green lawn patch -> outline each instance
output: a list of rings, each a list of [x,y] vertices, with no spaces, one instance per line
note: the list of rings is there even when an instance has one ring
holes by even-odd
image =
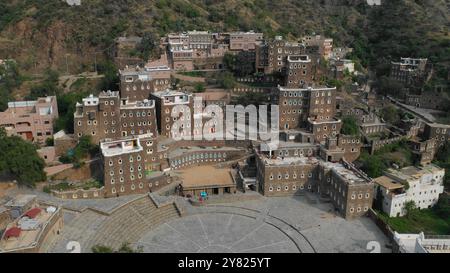
[[[444,219],[438,215],[431,209],[425,209],[421,210],[415,209],[417,210],[412,211],[409,216],[399,217],[395,217],[391,218],[383,213],[379,213],[380,218],[391,227],[391,228],[399,233],[418,233],[423,232],[428,235],[446,235],[450,234],[450,219]]]

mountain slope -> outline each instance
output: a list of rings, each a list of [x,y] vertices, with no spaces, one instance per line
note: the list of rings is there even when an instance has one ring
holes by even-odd
[[[71,73],[87,70],[93,67],[94,54],[99,58],[110,49],[113,40],[120,35],[142,35],[146,32],[154,32],[162,35],[171,31],[202,29],[214,31],[241,30],[255,30],[264,32],[269,36],[280,34],[292,38],[315,32],[334,38],[336,44],[350,46],[356,49],[355,56],[361,59],[363,64],[370,64],[375,66],[380,58],[385,61],[402,56],[430,57],[440,67],[442,75],[448,69],[449,57],[449,18],[450,0],[394,0],[384,1],[380,7],[369,7],[364,0],[280,0],[276,1],[264,0],[124,0],[120,1],[100,0],[82,0],[82,5],[71,7],[61,0],[14,0],[0,3],[0,58],[13,58],[18,60],[23,70],[39,71],[48,66],[65,72],[67,64]]]

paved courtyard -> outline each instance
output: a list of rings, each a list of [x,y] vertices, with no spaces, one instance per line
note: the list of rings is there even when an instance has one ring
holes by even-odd
[[[115,238],[119,240],[126,241],[135,247],[142,245],[144,252],[292,252],[313,253],[330,252],[336,253],[359,252],[369,252],[366,247],[370,241],[379,242],[382,252],[391,252],[386,246],[388,239],[369,218],[364,217],[348,221],[334,214],[334,210],[330,204],[319,202],[315,195],[288,197],[276,197],[268,198],[253,192],[237,198],[239,200],[223,198],[223,201],[235,201],[221,204],[220,198],[208,206],[194,207],[182,198],[177,196],[178,202],[185,207],[186,216],[170,220],[149,230],[143,226],[137,240],[131,241],[127,238]],[[61,238],[47,251],[54,252],[66,252],[66,241],[75,240],[87,246],[93,244],[92,238],[102,237],[106,231],[99,227],[110,221],[112,216],[108,216],[84,209],[89,208],[108,213],[140,196],[128,196],[117,198],[90,200],[60,200],[35,190],[21,190],[20,193],[33,193],[38,195],[38,199],[62,205],[66,209],[64,215],[65,225]],[[122,229],[131,230],[133,225],[128,226],[130,213],[126,213],[122,216],[116,214],[114,218],[121,217]],[[89,247],[82,251],[91,251]]]
[[[318,252],[370,252],[366,248],[369,241],[379,241],[382,252],[391,252],[386,247],[388,240],[369,218],[362,218],[348,221],[334,214],[330,204],[324,203],[312,203],[304,196],[298,197],[274,198],[261,198],[257,200],[201,207],[188,207],[189,216],[173,220],[147,233],[137,244],[143,247],[144,252],[303,252],[313,253]]]

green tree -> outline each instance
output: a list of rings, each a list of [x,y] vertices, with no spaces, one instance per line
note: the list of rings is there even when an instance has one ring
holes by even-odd
[[[405,206],[406,214],[407,218],[411,218],[413,212],[416,208],[416,205],[414,201],[412,199],[411,201],[407,201],[405,204]]]
[[[347,116],[343,118],[342,121],[341,133],[347,135],[359,135],[359,127],[355,118],[350,116]]]
[[[383,211],[383,202],[384,197],[382,192],[381,187],[377,187],[376,199],[374,201],[373,205],[374,209],[378,210],[379,211]]]
[[[27,100],[35,100],[40,97],[51,96],[55,96],[61,93],[61,90],[59,86],[59,74],[57,71],[50,69],[46,69],[44,73],[44,80],[40,83],[31,87],[30,93],[26,97]]]
[[[140,53],[142,59],[146,62],[150,59],[152,58],[159,57],[160,53],[159,46],[160,39],[158,35],[156,33],[152,32],[145,32],[143,36],[141,42],[138,44],[137,49]]]
[[[16,62],[8,60],[2,65],[0,65],[0,111],[6,110],[7,108],[8,101],[12,99],[11,94],[15,88],[19,88],[22,82],[22,78],[20,75],[18,67]]]
[[[385,121],[389,123],[394,124],[398,123],[400,121],[399,112],[396,107],[392,106],[393,105],[389,105],[381,109],[381,116]]]
[[[444,219],[450,219],[450,196],[447,194],[441,194],[440,198],[439,198],[438,202],[433,209],[435,210],[438,215]]]
[[[383,175],[383,171],[387,168],[380,157],[376,155],[368,155],[367,153],[363,153],[361,156],[360,161],[362,162],[362,166],[361,169],[368,175],[373,178],[375,178]]]
[[[39,157],[35,145],[24,140],[17,136],[8,136],[2,127],[0,130],[0,173],[9,175],[15,178],[19,184],[27,186],[34,186],[36,182],[43,181],[46,179],[46,175],[44,171],[45,164],[43,159]]]
[[[225,89],[233,89],[236,83],[233,74],[229,72],[223,72],[225,73],[220,73],[218,79],[219,82],[221,87]]]
[[[55,131],[64,130],[68,133],[74,133],[74,118],[73,116],[75,111],[76,103],[80,101],[89,94],[85,92],[72,92],[70,93],[63,94],[57,97],[59,117],[55,122]]]
[[[100,89],[103,90],[118,90],[119,84],[119,78],[118,69],[114,63],[109,60],[98,64],[98,73],[103,74],[104,76],[100,85]]]
[[[194,86],[194,90],[196,93],[200,93],[205,91],[205,87],[203,83],[199,82],[197,82]]]

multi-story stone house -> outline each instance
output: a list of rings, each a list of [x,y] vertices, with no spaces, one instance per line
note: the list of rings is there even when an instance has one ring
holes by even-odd
[[[407,213],[406,206],[408,202],[413,201],[418,209],[425,209],[433,207],[437,203],[439,196],[444,190],[443,182],[445,170],[432,164],[421,167],[409,166],[399,170],[389,169],[386,171],[384,176],[379,177],[374,180],[376,184],[376,191],[380,190],[382,194],[382,210],[391,217],[396,217],[403,216]]]
[[[407,86],[419,86],[428,80],[431,75],[431,65],[427,59],[405,58],[401,58],[400,62],[391,62],[391,68],[390,77]]]
[[[257,173],[256,178],[258,191],[267,196],[291,196],[305,193],[306,191],[317,193],[324,197],[328,197],[336,209],[344,218],[349,219],[364,215],[371,208],[373,195],[373,182],[362,172],[346,161],[341,161],[340,163],[326,162],[314,157],[294,156],[296,157],[282,157],[259,152],[256,159],[257,169]]]
[[[145,134],[143,135],[135,136],[112,141],[107,141],[100,143],[100,147],[102,155],[104,176],[105,197],[114,197],[124,195],[144,193],[151,191],[153,186],[146,177],[152,172],[157,169],[159,159],[157,155],[156,141],[151,134]]]
[[[326,38],[320,35],[309,35],[311,36],[306,36],[302,38],[302,43],[307,47],[305,48],[315,47],[313,48],[318,48],[318,52],[320,56],[326,60],[327,60],[331,57],[333,50],[333,39],[329,38]]]
[[[339,133],[341,126],[341,121],[335,118],[336,106],[336,88],[313,88],[309,87],[305,89],[299,88],[290,88],[278,87],[280,119],[279,122],[281,130],[285,130],[302,128],[306,129],[314,135],[315,141],[319,143],[323,141],[329,136],[335,136]]]
[[[182,126],[186,126],[186,131],[191,136],[194,129],[194,121],[193,117],[194,113],[194,106],[193,95],[183,92],[171,90],[166,90],[157,92],[151,94],[151,98],[155,101],[156,109],[156,114],[158,122],[158,130],[160,135],[173,138],[182,136],[184,132],[183,128],[173,128],[179,130],[177,134],[179,133],[181,135],[173,135],[172,129],[175,122],[179,120],[184,123]],[[173,108],[177,106],[186,106],[180,108],[180,112],[178,117],[172,117]],[[185,112],[186,109],[189,112]]]
[[[257,181],[258,191],[265,196],[291,196],[299,194],[305,191],[317,192],[317,167],[319,163],[318,159],[314,157],[297,156],[293,157],[285,157],[271,156],[263,153],[259,153],[256,158],[257,170]]]
[[[120,97],[123,99],[127,99],[131,102],[144,100],[149,98],[150,93],[164,90],[171,87],[171,75],[170,68],[166,66],[158,66],[156,67],[149,67],[139,68],[141,67],[131,68],[127,67],[123,70],[119,70],[120,78]]]
[[[263,33],[256,33],[252,31],[248,31],[250,32],[233,32],[229,34],[229,47],[231,51],[253,51],[256,49],[256,45],[259,44],[263,42]]]
[[[77,139],[85,135],[91,136],[93,143],[98,143],[104,139],[116,139],[125,136],[129,136],[143,134],[151,134],[157,137],[157,122],[156,118],[155,105],[154,101],[149,100],[130,102],[126,99],[120,99],[118,91],[108,91],[100,93],[98,97],[92,95],[82,100],[82,103],[77,103],[74,115],[74,132]]]
[[[337,137],[327,137],[324,145],[320,145],[320,156],[323,160],[333,162],[338,162],[344,159],[348,162],[352,162],[356,160],[360,156],[362,145],[361,137],[359,135],[355,136],[339,134]]]
[[[372,206],[374,183],[365,173],[355,168],[352,164],[345,161],[339,163],[327,162],[322,162],[319,166],[318,175],[319,185],[318,189],[321,196],[328,197],[335,208],[344,218],[349,219],[365,215]]]
[[[22,137],[23,139],[38,143],[39,144],[45,144],[46,138],[52,138],[54,133],[53,128],[54,121],[58,118],[58,110],[56,96],[40,97],[35,101],[23,101],[9,102],[8,107],[4,112],[0,112],[0,127],[5,128],[7,135],[16,135]]]
[[[288,88],[303,88],[313,86],[314,80],[314,74],[312,62],[311,58],[307,55],[289,55],[287,58],[287,62],[285,75],[284,86]]]

